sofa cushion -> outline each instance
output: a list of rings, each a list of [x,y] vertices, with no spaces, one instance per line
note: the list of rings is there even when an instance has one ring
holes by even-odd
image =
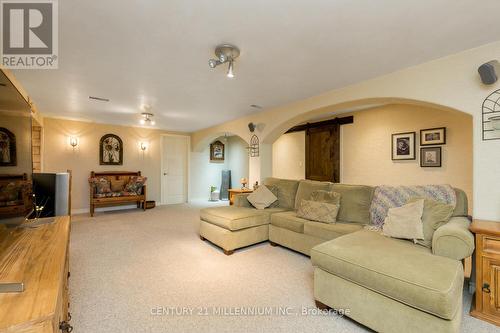
[[[362,230],[318,245],[311,250],[312,263],[325,271],[413,307],[448,320],[452,319],[460,307],[463,284],[463,269],[460,261],[434,255],[426,248],[407,241],[388,238],[376,232],[366,230]]]
[[[451,217],[454,210],[454,206],[441,202],[428,199],[424,200],[423,214],[421,219],[423,224],[423,239],[417,241],[418,244],[431,248],[432,244],[432,240],[434,232],[441,226],[447,223]],[[423,199],[412,199],[409,203],[414,202]]]
[[[295,200],[295,210],[299,210],[302,200],[310,200],[313,192],[321,190],[324,191],[328,191],[332,184],[328,182],[324,182],[308,180],[301,180],[298,185]]]
[[[273,208],[262,210],[258,210],[254,208],[242,207],[227,206],[223,207],[214,207],[202,209],[200,212],[200,219],[223,228],[233,231],[257,226],[267,224],[270,222],[270,214],[283,211],[283,209],[277,208]]]
[[[460,189],[454,188],[456,196],[456,205],[453,214],[451,215],[455,217],[464,216],[468,216],[468,202],[466,193],[462,190]]]
[[[370,224],[370,210],[374,189],[373,187],[361,185],[332,184],[332,191],[339,193],[341,195],[338,219],[348,222],[353,222],[366,224]]]
[[[287,211],[285,212],[277,213],[271,215],[271,224],[278,227],[299,233],[304,233],[304,225],[308,220],[298,217],[294,211]]]
[[[340,200],[341,196],[339,193],[331,191],[317,190],[318,191],[314,191],[311,195],[311,200],[322,202],[325,202],[333,204],[340,205]]]
[[[270,177],[264,181],[264,185],[271,186],[276,186],[278,190],[278,204],[280,208],[289,209],[294,209],[295,203],[295,199],[299,182],[300,181],[293,180],[274,178]]]
[[[304,234],[319,238],[326,240],[331,240],[343,235],[358,231],[363,228],[363,224],[349,223],[343,223],[342,221],[338,221],[334,224],[329,224],[313,222],[308,221],[304,225]]]

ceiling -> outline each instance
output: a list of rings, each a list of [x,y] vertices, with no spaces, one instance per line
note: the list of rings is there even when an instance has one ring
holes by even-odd
[[[195,0],[163,1],[123,0],[89,1],[59,0],[59,70],[16,70],[15,75],[30,94],[40,111],[46,115],[125,125],[138,125],[140,105],[151,104],[158,128],[180,131],[194,131],[259,111],[249,106],[256,103],[265,109],[288,103],[434,59],[498,40],[500,35],[498,16],[500,4],[499,0],[438,0],[416,1],[384,0],[312,0],[308,1],[276,0],[231,1]],[[242,51],[235,64],[235,79],[225,77],[226,65],[211,70],[206,62],[213,56],[214,46],[223,42],[236,44]],[[108,103],[89,100],[88,95],[111,99]]]
[[[0,70],[0,115],[4,114],[9,115],[17,115],[22,114],[28,116],[30,115],[30,106],[5,74]],[[1,120],[0,123],[1,126]]]

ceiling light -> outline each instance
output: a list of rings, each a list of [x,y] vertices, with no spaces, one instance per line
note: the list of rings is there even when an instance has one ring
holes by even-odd
[[[235,46],[228,44],[221,44],[216,47],[215,51],[216,59],[210,59],[208,62],[210,68],[214,68],[221,64],[228,63],[228,67],[227,76],[229,78],[234,78],[234,61],[240,54],[240,50]]]
[[[229,78],[234,78],[233,67],[233,63],[232,59],[229,63],[227,74],[226,76]]]
[[[142,112],[141,114],[142,118],[140,120],[140,124],[143,125],[148,125],[153,126],[157,123],[151,118],[155,115],[149,112]],[[150,109],[149,107],[148,109]]]

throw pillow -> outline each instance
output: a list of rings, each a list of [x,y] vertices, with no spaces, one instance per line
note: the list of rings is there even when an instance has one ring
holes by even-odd
[[[142,188],[144,185],[147,179],[147,177],[139,176],[132,176],[129,181],[124,190],[126,192],[131,192],[135,193],[139,195],[142,194]]]
[[[96,193],[99,194],[109,193],[111,192],[111,188],[110,183],[108,179],[104,177],[92,177],[90,178],[89,179],[89,183],[94,184],[96,189]]]
[[[305,200],[303,199],[300,205],[296,215],[299,217],[312,221],[327,223],[335,223],[338,213],[340,205],[336,204],[332,204],[327,202],[322,202],[310,200]]]
[[[318,190],[311,193],[311,200],[321,202],[325,202],[333,204],[340,205],[340,200],[341,196],[340,193],[334,192],[332,191]]]
[[[423,239],[416,242],[421,245],[426,247],[431,248],[432,244],[432,240],[434,232],[441,226],[447,223],[451,217],[454,210],[454,206],[442,202],[429,199],[413,198],[408,202],[415,202],[421,200],[425,201],[424,202],[422,219],[423,227]]]
[[[247,199],[255,208],[260,209],[264,209],[268,207],[277,200],[277,196],[272,193],[268,188],[267,186],[263,185],[264,186],[259,186],[256,190],[247,197]]]
[[[265,185],[278,199],[278,195],[279,189],[277,186],[271,185]],[[279,207],[279,200],[277,200],[271,204],[268,208],[274,208]]]
[[[111,180],[111,191],[114,192],[120,192],[124,190],[124,188],[125,180],[122,179],[114,180],[115,179]]]
[[[414,240],[415,243],[417,239],[424,239],[424,234],[422,221],[422,217],[424,206],[424,200],[421,199],[400,207],[390,208],[389,210],[382,229],[384,235],[395,238],[410,239]]]

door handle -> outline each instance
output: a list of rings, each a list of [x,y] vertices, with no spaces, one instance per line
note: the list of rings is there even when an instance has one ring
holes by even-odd
[[[482,289],[482,291],[486,293],[490,293],[491,292],[490,289],[490,285],[488,283],[484,283]]]
[[[164,177],[165,176],[169,174],[166,172],[163,173]]]

